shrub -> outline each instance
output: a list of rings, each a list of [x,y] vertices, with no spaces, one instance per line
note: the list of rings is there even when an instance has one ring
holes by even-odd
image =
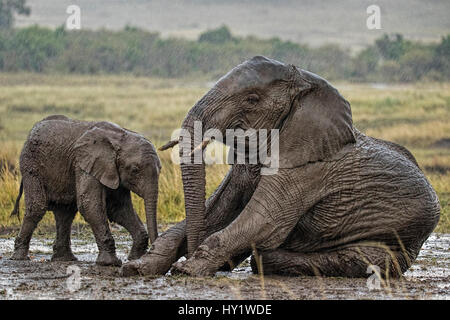
[[[126,73],[138,75],[166,77],[182,77],[196,75],[206,75],[212,77],[217,77],[243,61],[257,55],[263,55],[292,64],[319,74],[332,80],[341,79],[364,81],[416,81],[424,78],[446,80],[450,80],[450,36],[443,37],[440,44],[422,44],[404,40],[401,35],[390,36],[385,35],[373,44],[354,56],[337,45],[330,44],[315,48],[277,38],[261,39],[252,36],[244,37],[233,37],[229,29],[225,26],[203,33],[197,41],[173,38],[161,39],[158,34],[127,26],[121,31],[100,30],[96,31],[85,30],[67,31],[62,27],[52,30],[36,26],[26,28],[0,31],[0,71],[16,71],[20,70],[36,72],[94,74],[117,74]]]

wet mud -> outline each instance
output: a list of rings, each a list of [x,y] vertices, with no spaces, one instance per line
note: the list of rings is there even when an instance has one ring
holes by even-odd
[[[418,258],[402,279],[379,282],[375,275],[368,279],[325,278],[321,277],[286,277],[268,276],[262,277],[252,274],[247,260],[232,272],[220,272],[211,278],[195,278],[184,276],[173,276],[169,274],[163,277],[142,277],[120,278],[118,267],[104,267],[96,266],[97,247],[92,239],[72,239],[72,249],[79,262],[49,262],[52,252],[53,238],[32,239],[30,251],[31,261],[13,261],[7,260],[13,250],[13,238],[0,239],[0,300],[5,299],[450,299],[450,234],[433,234],[424,245]],[[132,240],[122,235],[115,235],[118,257],[125,262]]]

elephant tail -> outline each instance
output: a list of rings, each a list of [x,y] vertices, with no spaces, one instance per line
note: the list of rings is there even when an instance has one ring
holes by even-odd
[[[19,193],[16,200],[13,211],[11,212],[10,216],[18,216],[20,220],[19,211],[20,199],[21,199],[23,192],[23,180],[21,180],[20,186]]]

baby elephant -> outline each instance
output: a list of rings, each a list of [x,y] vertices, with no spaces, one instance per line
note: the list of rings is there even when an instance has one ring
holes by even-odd
[[[77,260],[70,249],[70,237],[71,225],[78,210],[92,228],[99,250],[96,264],[120,266],[121,262],[117,257],[115,251],[115,243],[109,228],[108,219],[121,225],[128,230],[134,241],[128,260],[136,259],[145,253],[148,245],[148,233],[133,208],[130,190],[144,199],[148,231],[152,242],[157,238],[156,216],[158,192],[158,181],[161,165],[153,144],[139,134],[122,128],[110,122],[89,122],[73,120],[61,115],[55,115],[46,118],[34,125],[24,145],[20,158],[20,167],[22,178],[19,196],[12,214],[17,214],[21,195],[24,191],[26,211],[19,234],[15,240],[14,252],[11,259],[16,260],[28,260],[29,243],[33,232],[47,210],[53,211],[56,222],[56,238],[53,248],[52,261],[66,261]]]

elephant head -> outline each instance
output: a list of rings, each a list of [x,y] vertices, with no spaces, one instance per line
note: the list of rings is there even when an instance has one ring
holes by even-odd
[[[194,137],[194,121],[201,121],[203,132],[212,128],[218,129],[224,135],[226,129],[268,129],[279,129],[279,168],[294,168],[310,162],[325,160],[338,152],[344,146],[355,141],[350,105],[327,81],[314,74],[268,58],[257,56],[237,66],[219,80],[210,91],[197,102],[188,113],[181,126]],[[206,224],[205,213],[205,163],[182,162],[181,167],[185,198],[188,248],[189,256],[193,253],[204,237]],[[180,156],[187,154],[184,149],[188,147],[192,150],[199,143],[192,140],[190,144],[183,143],[180,137]]]
[[[120,185],[132,191],[144,199],[145,205],[147,227],[151,243],[157,238],[157,220],[158,180],[161,167],[159,159],[152,143],[137,133],[127,130],[108,122],[101,122],[85,132],[76,142],[74,147],[75,153],[75,162],[82,170],[96,178],[104,186],[111,189],[117,189]]]

